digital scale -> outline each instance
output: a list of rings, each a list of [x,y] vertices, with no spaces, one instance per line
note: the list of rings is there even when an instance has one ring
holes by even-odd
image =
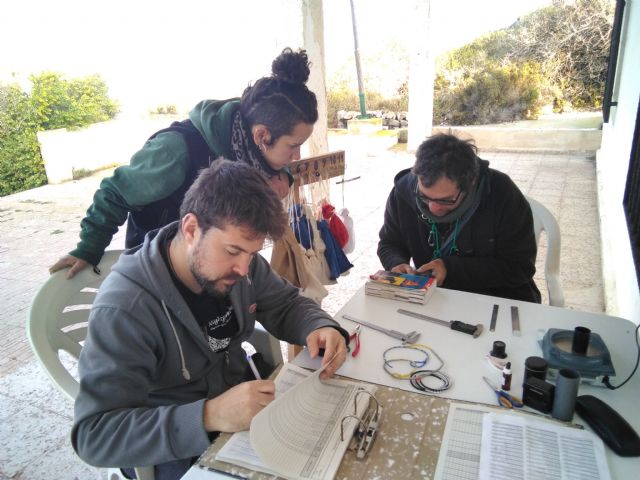
[[[568,368],[576,371],[580,374],[582,382],[598,386],[605,386],[602,382],[604,376],[615,377],[615,371],[609,351],[605,343],[597,333],[590,332],[585,353],[576,353],[572,347],[574,339],[574,330],[552,329],[547,330],[540,342],[544,359],[548,365],[548,378],[554,380],[559,369]]]

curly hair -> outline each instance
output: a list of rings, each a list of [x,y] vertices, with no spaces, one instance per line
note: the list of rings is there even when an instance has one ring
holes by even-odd
[[[447,178],[457,183],[461,191],[468,191],[476,180],[479,173],[479,160],[477,156],[477,147],[469,140],[463,140],[451,134],[438,134],[428,138],[418,148],[416,155],[416,161],[411,171],[419,178],[422,185],[428,188],[432,186],[443,177]]]
[[[231,161],[220,158],[209,167],[202,170],[186,194],[180,208],[180,219],[190,212],[197,217],[199,226],[204,235],[211,227],[223,229],[228,224],[240,227],[249,227],[256,237],[263,235],[276,239],[283,235],[287,224],[287,220],[282,203],[273,189],[259,171],[244,163]]]
[[[303,123],[313,125],[318,119],[317,100],[315,94],[308,89],[306,85],[310,72],[310,64],[306,51],[302,49],[296,52],[289,48],[285,48],[282,52],[272,63],[272,76],[263,77],[245,89],[240,101],[240,112],[249,127],[259,124],[265,125],[269,130],[271,137],[269,145],[273,144],[280,136],[290,134],[298,123]]]

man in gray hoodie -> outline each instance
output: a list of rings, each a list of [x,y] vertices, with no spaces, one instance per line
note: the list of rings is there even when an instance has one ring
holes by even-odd
[[[248,429],[252,417],[274,399],[275,388],[272,380],[248,380],[246,355],[240,344],[250,336],[257,320],[275,337],[294,344],[305,344],[313,358],[324,348],[323,364],[331,362],[322,376],[330,376],[345,362],[348,334],[312,301],[299,295],[298,290],[271,270],[267,261],[258,254],[266,237],[279,238],[286,228],[287,219],[277,195],[258,171],[242,163],[221,160],[203,171],[187,193],[180,209],[180,220],[147,235],[142,245],[124,253],[102,284],[89,317],[89,332],[79,360],[80,390],[76,399],[72,443],[79,456],[89,464],[105,467],[156,466],[156,478],[178,478],[209,445],[216,432],[233,432]]]

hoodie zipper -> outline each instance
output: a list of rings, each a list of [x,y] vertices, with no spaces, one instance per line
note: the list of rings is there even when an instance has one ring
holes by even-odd
[[[228,348],[224,351],[224,360],[222,368],[222,378],[224,382],[227,386],[232,386],[232,385],[227,379],[225,373],[229,371],[230,361],[229,351]]]
[[[164,300],[161,300],[161,304],[163,308],[175,338],[178,347],[181,363],[181,372],[184,379],[188,381],[191,379],[190,373],[187,368],[185,359],[181,343],[174,325],[170,314]]]

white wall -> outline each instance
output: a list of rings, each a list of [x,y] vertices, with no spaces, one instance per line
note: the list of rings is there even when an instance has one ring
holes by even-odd
[[[494,150],[554,152],[595,152],[601,147],[602,130],[595,128],[557,128],[553,127],[539,128],[498,127],[486,126],[448,126],[444,127],[434,126],[431,134],[450,132],[463,138],[471,138],[480,151]]]
[[[49,184],[56,184],[73,179],[73,171],[79,169],[93,171],[115,165],[128,164],[132,155],[142,147],[148,137],[158,130],[169,126],[174,119],[170,116],[160,116],[155,118],[129,117],[93,124],[85,128],[74,130],[60,129],[41,132],[37,134]]]
[[[640,297],[631,250],[627,226],[622,204],[640,92],[640,2],[627,0],[624,15],[624,20],[613,99],[618,102],[618,106],[612,108],[609,122],[603,125],[601,149],[597,153],[597,170],[603,269],[606,309],[607,313],[640,322]]]

